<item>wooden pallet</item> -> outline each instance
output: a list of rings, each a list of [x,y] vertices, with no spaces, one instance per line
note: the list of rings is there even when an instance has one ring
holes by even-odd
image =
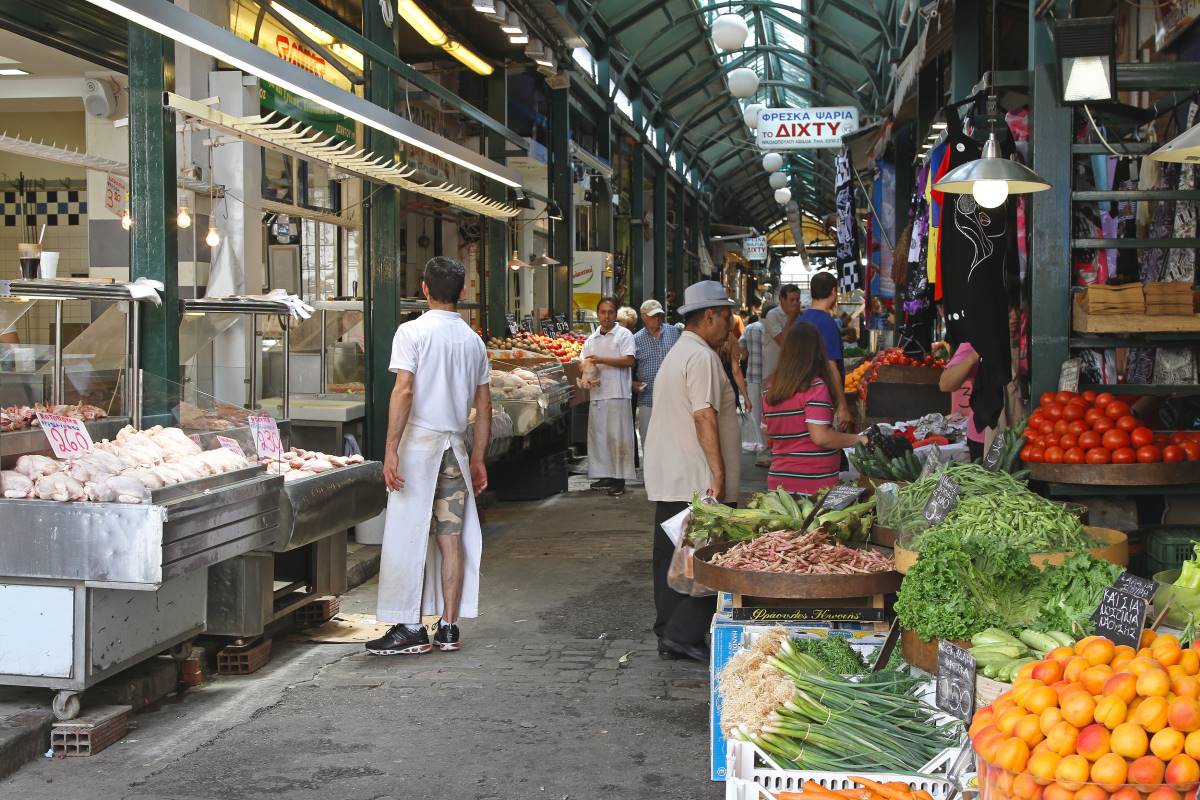
[[[133,707],[126,705],[110,705],[92,709],[86,714],[73,720],[58,722],[51,728],[51,751],[55,757],[84,757],[96,754],[124,737],[128,731],[128,719]]]

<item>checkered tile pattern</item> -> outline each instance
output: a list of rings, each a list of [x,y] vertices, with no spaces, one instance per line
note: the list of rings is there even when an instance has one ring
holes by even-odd
[[[24,193],[24,202],[17,191],[0,191],[0,217],[3,227],[33,226],[38,227],[43,223],[49,226],[69,225],[73,226],[82,224],[87,214],[86,192],[82,190],[51,190],[47,191],[28,191]]]

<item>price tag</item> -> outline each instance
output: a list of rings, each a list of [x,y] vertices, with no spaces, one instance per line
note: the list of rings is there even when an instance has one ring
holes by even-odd
[[[115,216],[119,217],[123,215],[127,208],[128,185],[125,178],[111,174],[106,174],[105,196],[104,203],[105,208]]]
[[[215,438],[219,446],[224,449],[231,451],[244,458],[245,454],[239,443],[234,439],[218,435]]]
[[[956,482],[948,475],[943,474],[937,483],[923,512],[925,519],[933,526],[941,523],[957,503],[959,488]]]
[[[1060,373],[1058,387],[1060,391],[1078,392],[1081,370],[1082,365],[1078,358],[1064,360],[1060,368]]]
[[[822,508],[826,510],[840,510],[858,502],[866,488],[847,484],[841,484],[830,489],[825,498]]]
[[[1143,578],[1126,571],[1119,576],[1113,584],[1114,588],[1147,601],[1152,600],[1158,588],[1158,584],[1155,580]]]
[[[248,421],[254,440],[255,448],[259,457],[266,458],[278,458],[282,452],[282,446],[276,421],[271,416],[249,416]]]
[[[516,336],[519,331],[519,329],[514,315],[510,314],[506,314],[506,323],[509,336]]]
[[[938,673],[935,692],[935,700],[937,707],[949,714],[965,722],[970,722],[974,711],[976,675],[976,661],[969,651],[940,639],[938,651]]]
[[[923,478],[936,472],[942,465],[939,447],[935,444],[926,452],[919,478]]]
[[[1096,633],[1109,639],[1118,645],[1125,644],[1136,649],[1140,646],[1141,633],[1144,628],[1148,605],[1146,600],[1110,586],[1105,588],[1103,597],[1092,618],[1096,624]]]
[[[558,333],[566,333],[570,332],[570,325],[563,315],[556,315],[555,320]]]
[[[81,454],[93,448],[93,442],[82,420],[74,418],[37,412],[37,419],[50,444],[52,451],[57,458],[69,458]]]
[[[197,434],[192,434],[188,436],[192,441],[198,445],[201,445],[201,437]]]
[[[522,319],[520,324],[521,330],[532,333],[534,328],[532,315],[525,315]]]
[[[997,471],[1004,452],[1005,442],[1005,438],[1002,431],[996,431],[992,443],[984,457],[983,462],[984,468],[991,471]]]

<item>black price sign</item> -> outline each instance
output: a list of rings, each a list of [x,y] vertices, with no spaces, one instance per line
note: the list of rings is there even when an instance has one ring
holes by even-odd
[[[976,683],[976,661],[969,651],[940,639],[938,653],[938,671],[935,694],[937,707],[949,714],[965,722],[970,723],[974,711]]]
[[[1003,457],[1005,446],[1005,437],[1002,431],[997,431],[994,436],[992,443],[984,457],[983,462],[984,468],[996,472]]]
[[[1148,606],[1147,600],[1130,594],[1111,586],[1105,588],[1103,597],[1092,618],[1096,625],[1096,633],[1109,639],[1118,645],[1124,644],[1136,649],[1140,646],[1141,634],[1144,627]]]
[[[959,491],[957,483],[948,475],[942,475],[935,487],[924,509],[923,514],[928,523],[932,526],[940,524],[957,504]]]
[[[941,467],[940,450],[937,445],[932,445],[925,455],[925,459],[921,469],[920,478],[923,478],[934,473]]]
[[[515,316],[512,314],[506,314],[506,322],[509,336],[516,336],[519,330]]]
[[[859,501],[866,488],[847,484],[843,484],[834,487],[827,492],[821,509],[828,510],[841,510]]]
[[[1127,571],[1120,575],[1114,583],[1113,588],[1142,599],[1148,602],[1152,600],[1158,588],[1158,583],[1151,579],[1142,578]]]
[[[570,327],[563,315],[555,315],[554,318],[556,332],[563,333],[569,332]]]
[[[533,319],[531,315],[525,315],[521,321],[521,330],[532,333],[534,329],[533,324]]]

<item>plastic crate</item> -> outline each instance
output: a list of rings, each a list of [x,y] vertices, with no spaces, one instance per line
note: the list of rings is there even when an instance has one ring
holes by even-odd
[[[802,792],[805,781],[813,781],[831,790],[858,788],[849,776],[855,773],[879,782],[900,781],[928,792],[936,800],[945,800],[951,795],[953,786],[949,779],[930,777],[934,773],[945,772],[958,754],[958,749],[947,749],[921,769],[922,775],[807,771],[784,769],[753,743],[742,741],[730,741],[728,747],[726,787],[725,800],[774,800],[777,792]],[[762,760],[768,766],[757,766],[757,759]]]
[[[1194,545],[1200,538],[1200,529],[1193,526],[1173,525],[1165,525],[1143,530],[1147,533],[1146,545],[1147,565],[1151,573],[1177,568],[1185,561],[1190,560],[1194,554]]]
[[[567,491],[568,469],[568,454],[565,450],[540,457],[528,457],[517,461],[499,464],[495,470],[489,470],[490,486],[502,501],[526,501],[539,500]]]

